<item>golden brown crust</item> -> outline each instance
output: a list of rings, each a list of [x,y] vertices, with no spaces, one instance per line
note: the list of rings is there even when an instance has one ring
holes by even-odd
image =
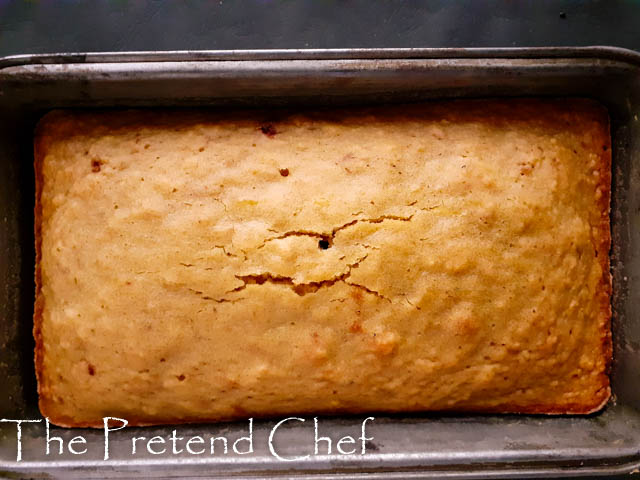
[[[341,413],[426,411],[555,414],[586,414],[599,410],[609,399],[610,332],[609,215],[611,152],[606,111],[593,101],[575,100],[491,100],[303,113],[163,112],[52,113],[41,122],[36,137],[36,299],[34,329],[41,410],[57,425],[102,427],[101,415],[126,418],[130,425],[204,422],[295,413]],[[43,293],[42,264],[54,273]],[[78,233],[61,242],[53,231]],[[330,247],[324,252],[316,246],[320,238]],[[123,340],[110,325],[128,333]],[[154,245],[155,236],[168,248]]]
[[[128,427],[141,427],[159,425],[194,424],[225,422],[244,420],[248,418],[261,419],[276,419],[284,415],[292,414],[335,415],[348,415],[369,414],[374,415],[397,414],[412,414],[423,413],[425,409],[408,407],[403,409],[372,409],[364,410],[349,408],[338,408],[329,410],[264,413],[253,413],[245,412],[223,416],[207,417],[195,417],[191,418],[164,416],[160,419],[152,419],[130,415],[124,416]],[[475,408],[471,407],[452,409],[445,408],[437,410],[437,413],[450,414],[507,414],[553,416],[564,415],[589,415],[598,412],[605,406],[609,399],[609,393],[603,393],[599,404],[592,407],[581,404],[565,404],[560,406],[552,404],[545,404],[529,405],[525,407],[506,404],[488,408],[484,407]],[[55,416],[48,419],[55,425],[68,428],[103,428],[103,422],[79,422],[69,416]],[[603,387],[603,392],[608,391],[609,387]],[[117,415],[112,415],[117,418],[122,418]]]

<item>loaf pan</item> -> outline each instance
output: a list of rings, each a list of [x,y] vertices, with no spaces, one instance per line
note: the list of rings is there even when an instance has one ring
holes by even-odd
[[[60,455],[55,440],[46,454],[46,431],[43,422],[22,425],[21,461],[17,460],[16,423],[0,423],[0,476],[19,477],[223,477],[252,478],[270,476],[292,478],[443,478],[600,476],[630,473],[640,469],[640,126],[640,53],[615,48],[592,47],[584,48],[500,49],[398,49],[160,52],[34,55],[0,58],[0,262],[0,393],[0,419],[40,419],[34,374],[32,329],[34,250],[33,226],[34,184],[32,141],[35,122],[50,108],[202,106],[235,107],[323,106],[421,101],[438,98],[528,96],[592,97],[605,105],[610,113],[613,145],[612,245],[614,362],[612,368],[613,398],[601,413],[586,416],[467,415],[375,415],[367,424],[366,454],[340,455],[322,448],[315,456],[313,416],[287,423],[280,428],[273,447],[287,461],[276,458],[268,447],[268,436],[280,418],[253,421],[253,452],[246,454],[193,455],[188,453],[153,455],[143,450],[131,455],[131,437],[169,436],[175,428],[181,438],[223,436],[232,441],[248,434],[248,422],[170,427],[126,428],[110,434],[110,458],[104,461],[104,434],[99,430],[50,428],[50,435],[63,438],[66,450]],[[336,440],[345,435],[358,436],[365,416],[319,417],[319,433]],[[87,453],[75,455],[66,448],[69,440],[80,435],[87,440]]]

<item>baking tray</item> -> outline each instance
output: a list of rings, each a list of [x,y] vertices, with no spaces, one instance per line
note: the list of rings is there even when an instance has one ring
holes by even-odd
[[[279,461],[268,450],[268,435],[278,419],[254,421],[254,452],[246,455],[131,455],[131,437],[167,435],[175,428],[182,437],[224,435],[233,440],[248,433],[248,422],[170,427],[129,428],[110,434],[110,460],[103,461],[103,431],[53,428],[50,433],[68,440],[82,434],[90,447],[85,455],[46,453],[43,423],[22,424],[22,461],[16,462],[16,425],[0,422],[0,476],[19,477],[224,477],[253,478],[266,476],[324,478],[414,478],[551,477],[585,475],[618,475],[640,469],[640,120],[640,54],[617,48],[590,47],[586,48],[497,49],[380,49],[165,52],[32,55],[0,58],[0,318],[0,419],[39,419],[32,353],[33,271],[34,265],[32,135],[35,123],[46,110],[61,107],[252,106],[331,105],[417,101],[435,98],[530,96],[576,96],[596,98],[609,109],[613,136],[612,247],[614,360],[612,372],[613,399],[601,413],[584,417],[504,415],[378,415],[369,423],[366,455],[312,455],[301,460]],[[291,421],[279,431],[275,444],[280,455],[289,458],[313,453],[313,416],[306,416],[306,422]],[[358,434],[364,416],[320,418],[320,433],[336,438]]]

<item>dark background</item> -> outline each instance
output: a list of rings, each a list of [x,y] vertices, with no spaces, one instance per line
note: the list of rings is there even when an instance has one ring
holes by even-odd
[[[489,47],[610,45],[640,50],[640,0],[577,1],[539,0],[518,1],[446,0],[420,1],[344,0],[179,0],[175,1],[143,0],[0,0],[0,56],[23,53],[91,51],[294,48],[375,47]]]

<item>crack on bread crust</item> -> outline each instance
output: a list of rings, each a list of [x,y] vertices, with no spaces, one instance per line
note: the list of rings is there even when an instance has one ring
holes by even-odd
[[[286,238],[293,236],[306,236],[329,240],[333,240],[338,232],[359,223],[372,223],[374,224],[381,223],[386,220],[407,221],[411,221],[411,220],[415,214],[408,216],[384,215],[373,218],[363,218],[354,220],[341,225],[332,229],[331,232],[318,232],[310,230],[294,230],[285,232],[278,236],[269,238],[264,241],[263,244],[257,247],[259,249],[264,247],[269,242]]]
[[[314,293],[323,288],[328,288],[336,284],[341,282],[375,296],[392,304],[391,300],[380,293],[363,285],[346,281],[351,275],[352,270],[359,267],[361,263],[369,256],[365,255],[352,264],[348,264],[345,272],[337,276],[327,279],[318,281],[303,283],[296,283],[292,277],[277,275],[267,272],[257,274],[241,275],[235,275],[236,278],[243,281],[243,285],[235,288],[226,293],[235,293],[244,290],[249,285],[261,285],[268,283],[279,285],[284,285],[288,287],[299,296],[303,296],[310,293]],[[214,301],[220,303],[231,300],[223,298]]]

